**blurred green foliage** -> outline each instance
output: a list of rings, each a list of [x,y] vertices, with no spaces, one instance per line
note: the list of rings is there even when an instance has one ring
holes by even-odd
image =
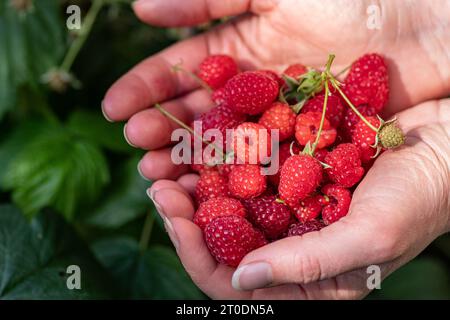
[[[67,4],[78,4],[85,17],[90,7],[90,1],[21,0],[0,0],[0,204],[0,248],[0,298],[67,299],[132,298],[147,299],[197,299],[205,297],[195,286],[183,269],[164,231],[160,220],[145,193],[150,184],[138,175],[136,168],[142,152],[129,147],[123,139],[122,124],[111,124],[103,119],[100,109],[102,97],[113,81],[139,61],[179,40],[183,33],[178,30],[164,30],[146,26],[137,20],[126,0],[105,0],[91,32],[70,70],[60,69],[65,56],[80,35],[67,30],[65,24]],[[440,238],[418,258],[396,272],[383,283],[382,290],[374,292],[369,298],[449,298],[450,239],[448,235]],[[66,267],[70,264],[80,265],[83,273],[82,290],[66,290]],[[78,89],[71,88],[78,83],[83,85]],[[26,4],[19,9],[12,4]]]

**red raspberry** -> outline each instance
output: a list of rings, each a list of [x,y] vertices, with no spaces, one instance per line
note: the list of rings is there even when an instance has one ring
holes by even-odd
[[[350,205],[352,196],[349,190],[337,185],[333,185],[329,184],[322,188],[322,192],[329,198],[328,203],[322,210],[322,217],[325,224],[328,225],[335,222],[341,218],[347,215]]]
[[[277,82],[273,80],[269,77],[261,73],[257,72],[247,71],[236,75],[227,82],[224,88],[224,97],[226,102],[231,108],[237,112],[253,115],[259,114],[265,111],[277,97],[279,91]]]
[[[333,128],[338,128],[343,118],[344,112],[344,107],[341,102],[339,94],[335,92],[335,93],[329,95],[328,97],[326,115],[325,113],[326,118],[330,123]],[[318,112],[322,115],[323,106],[324,102],[325,94],[326,93],[322,92],[306,102],[306,103],[301,110],[302,113],[313,112]]]
[[[361,165],[360,153],[358,148],[354,145],[349,143],[339,145],[327,155],[324,162],[332,168],[325,169],[331,181],[347,188],[354,186],[358,182],[359,182],[364,174],[364,170]]]
[[[361,120],[356,125],[353,132],[352,137],[352,143],[359,148],[361,160],[363,163],[370,162],[372,158],[376,153],[376,149],[370,145],[374,145],[376,140],[376,132],[369,127]],[[366,120],[370,123],[376,128],[380,127],[380,122],[378,118],[374,117],[366,117]]]
[[[349,99],[355,106],[368,105],[376,109],[377,112],[380,112],[388,102],[389,94],[389,79],[387,66],[382,56],[375,54],[366,54],[353,63],[349,72],[344,82],[343,89],[344,92]]]
[[[229,56],[225,55],[211,55],[204,59],[199,68],[198,76],[209,86],[213,89],[217,89],[225,85],[227,81],[238,73],[238,67],[234,59]]]
[[[200,178],[197,183],[195,191],[197,201],[200,203],[204,202],[212,198],[221,197],[225,197],[229,196],[228,182],[226,178],[221,175],[216,171],[208,171],[201,174]]]
[[[294,64],[289,66],[284,70],[283,74],[298,80],[299,77],[304,74],[308,72],[307,68],[304,65],[300,64]]]
[[[299,114],[296,119],[295,132],[295,136],[298,142],[303,146],[310,142],[311,144],[315,141],[318,129],[320,125],[321,117],[322,116],[320,112],[308,112],[303,114]],[[324,121],[323,128],[317,147],[319,149],[323,148],[330,145],[335,141],[337,134],[336,129],[331,126],[329,121],[325,117]]]
[[[266,189],[267,184],[266,181],[266,176],[261,174],[261,168],[257,165],[236,165],[232,170],[229,176],[228,188],[229,188],[231,194],[235,197],[243,199],[247,199],[256,197],[262,194]]]
[[[236,158],[242,163],[258,164],[267,162],[271,154],[271,139],[269,130],[261,124],[249,122],[244,122],[235,128],[233,135],[233,150]],[[266,150],[266,154],[263,154],[262,150]]]
[[[195,214],[193,219],[194,223],[198,225],[202,230],[214,219],[217,217],[222,216],[236,215],[244,217],[246,216],[246,211],[244,207],[240,202],[240,201],[232,198],[222,197],[218,197],[216,198],[212,198],[200,204],[198,209]]]
[[[259,70],[255,72],[257,72],[261,73],[267,76],[277,82],[279,87],[282,87],[285,83],[283,78],[278,75],[278,74],[271,70]]]
[[[276,102],[271,105],[271,107],[265,111],[259,120],[258,123],[264,126],[269,129],[279,129],[279,141],[283,141],[293,136],[294,134],[294,129],[296,121],[296,115],[291,108],[286,103]]]
[[[320,149],[315,151],[314,157],[321,162],[325,162],[325,159],[329,152],[327,149]]]
[[[322,210],[322,201],[323,196],[319,195],[314,196],[310,196],[305,199],[300,201],[298,205],[293,209],[295,215],[298,220],[303,223],[307,221],[313,220],[317,218],[320,214]]]
[[[221,88],[214,90],[211,96],[212,101],[217,105],[225,104],[223,103],[225,102],[224,95],[224,89],[222,86]]]
[[[342,123],[342,126],[346,135],[351,138],[352,133],[356,124],[360,121],[360,118],[354,113],[352,109],[348,107],[345,111]],[[367,105],[362,105],[355,108],[365,117],[371,116],[375,116],[377,114],[376,109]]]
[[[216,218],[208,224],[204,231],[205,241],[213,257],[220,263],[233,267],[237,267],[245,255],[267,243],[262,233],[254,228],[246,219],[240,216],[233,215],[231,216],[221,216]]]
[[[228,177],[235,165],[233,164],[228,164],[224,163],[217,166],[218,172],[223,176],[228,178]]]
[[[268,177],[270,181],[274,186],[278,187],[279,183],[281,169],[284,163],[291,155],[291,145],[292,143],[292,148],[293,154],[299,154],[301,150],[297,143],[294,141],[295,142],[289,141],[287,141],[282,143],[279,147],[278,153],[272,156],[274,157],[278,157],[278,160],[279,168],[276,174],[268,176]]]
[[[309,220],[311,221],[307,221],[304,223],[299,223],[292,225],[289,229],[288,233],[288,237],[295,236],[301,236],[309,232],[318,231],[322,229],[322,228],[326,226],[321,221],[317,220]]]
[[[288,207],[282,203],[276,202],[276,195],[268,195],[264,195],[257,198],[249,199],[244,201],[244,205],[248,213],[248,218],[257,228],[263,232],[268,239],[277,239],[282,233],[286,231],[291,220],[291,213]]]
[[[296,207],[300,201],[304,199],[318,187],[322,179],[322,167],[318,160],[308,155],[300,154],[302,155],[293,155],[286,160],[281,170],[279,190],[280,197],[292,208]]]

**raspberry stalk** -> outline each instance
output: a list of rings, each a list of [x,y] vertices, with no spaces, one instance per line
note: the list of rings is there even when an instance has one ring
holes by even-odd
[[[194,73],[186,70],[181,66],[182,62],[172,66],[173,71],[178,72],[183,72],[188,75],[193,79],[203,88],[210,94],[214,93],[213,92],[212,88],[204,81],[198,76]]]

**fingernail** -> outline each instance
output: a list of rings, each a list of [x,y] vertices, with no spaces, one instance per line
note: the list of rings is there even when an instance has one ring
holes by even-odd
[[[144,176],[142,172],[140,166],[141,168],[141,164],[142,160],[137,164],[137,170],[142,179],[147,180],[145,181],[150,181],[149,179]],[[151,199],[150,195],[149,196]]]
[[[232,277],[232,286],[237,290],[252,290],[265,287],[271,284],[273,279],[272,269],[269,263],[263,262],[255,262],[239,267],[234,273]]]
[[[123,134],[126,141],[129,145],[135,148],[138,148],[135,145],[130,142],[127,136],[126,130],[127,124],[125,124],[123,130]]]
[[[176,250],[178,250],[179,244],[178,237],[169,218],[167,218],[162,208],[158,202],[155,198],[157,191],[153,192],[151,189],[147,189],[147,194],[154,204],[155,207],[157,211],[164,223],[164,225],[169,236]]]
[[[105,119],[109,122],[113,122],[107,115],[105,111],[105,106],[104,99],[101,103],[101,107],[102,113]]]

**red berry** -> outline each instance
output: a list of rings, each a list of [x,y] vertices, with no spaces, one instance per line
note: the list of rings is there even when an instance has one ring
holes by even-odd
[[[376,148],[372,147],[375,143],[377,133],[368,126],[361,119],[356,125],[353,132],[352,137],[352,143],[357,146],[360,152],[361,161],[364,163],[371,161],[373,156],[376,154]],[[380,122],[378,118],[374,117],[366,117],[366,120],[370,123],[376,128],[380,127]]]
[[[322,192],[329,198],[328,203],[322,210],[322,217],[325,224],[328,225],[337,221],[343,217],[347,215],[350,205],[352,196],[349,190],[337,185],[333,185],[329,184],[322,188]]]
[[[328,96],[326,115],[325,113],[326,118],[330,123],[333,128],[338,128],[342,120],[344,112],[344,107],[341,102],[341,100],[337,92]],[[325,94],[322,92],[306,102],[306,103],[301,110],[302,113],[313,112],[318,112],[322,115],[323,106],[324,102]]]
[[[278,86],[277,82],[262,73],[258,72],[247,71],[236,75],[227,82],[224,88],[224,96],[225,100],[230,107],[237,112],[253,115],[262,113],[267,109],[278,96]]]
[[[283,141],[293,136],[294,134],[294,129],[296,121],[296,115],[292,109],[286,103],[276,102],[271,105],[271,107],[265,111],[259,120],[258,123],[264,126],[269,129],[279,129],[279,141]]]
[[[193,220],[195,224],[196,224],[203,230],[211,221],[217,217],[222,216],[236,215],[244,217],[246,216],[246,211],[244,207],[240,202],[240,201],[232,198],[222,197],[218,197],[216,198],[212,198],[200,204],[198,209],[195,214]]]
[[[259,70],[255,72],[257,72],[261,73],[267,76],[277,82],[279,87],[282,87],[285,83],[283,78],[278,75],[278,74],[271,70]]]
[[[229,178],[228,187],[232,196],[243,199],[247,199],[256,197],[262,194],[266,189],[267,184],[266,181],[266,176],[261,174],[261,168],[257,165],[236,165],[229,174]]]
[[[216,218],[206,226],[204,235],[206,243],[213,257],[220,263],[234,267],[238,266],[244,256],[250,252],[266,244],[267,242],[261,232],[257,230],[244,218],[240,216],[233,215],[231,216],[221,216]]]
[[[294,64],[289,66],[284,70],[283,74],[295,79],[297,79],[302,75],[308,72],[307,68],[304,65],[300,64]]]
[[[327,149],[320,149],[315,151],[314,157],[321,162],[325,162],[325,159],[329,152]]]
[[[339,145],[327,155],[324,162],[330,166],[326,171],[331,181],[347,188],[354,186],[358,182],[359,182],[364,174],[364,170],[361,165],[360,153],[358,148],[354,145],[349,143]]]
[[[211,96],[212,101],[217,105],[225,104],[223,103],[225,102],[224,95],[224,89],[222,86],[221,88],[214,90]]]
[[[274,186],[278,187],[279,183],[281,169],[286,160],[291,156],[291,143],[292,145],[292,150],[293,154],[299,154],[301,150],[297,143],[294,141],[287,141],[280,144],[279,148],[278,153],[272,155],[272,161],[274,161],[274,157],[278,157],[278,164],[279,168],[276,174],[268,176],[268,177],[270,181]]]
[[[308,155],[300,154],[302,155],[293,155],[286,160],[281,170],[279,190],[280,197],[292,208],[296,207],[300,201],[304,199],[318,187],[322,179],[322,167],[318,160]]]
[[[248,218],[257,228],[263,232],[268,239],[277,239],[282,233],[286,231],[291,220],[291,213],[288,207],[284,204],[276,202],[276,195],[268,195],[264,195],[257,198],[249,199],[244,201],[244,205],[248,213]]]
[[[366,54],[353,63],[349,72],[344,82],[343,89],[344,92],[349,99],[355,106],[368,105],[376,109],[377,112],[380,112],[388,102],[389,94],[389,79],[387,66],[382,56],[375,54]]]
[[[354,113],[352,109],[348,107],[345,111],[342,123],[343,128],[346,135],[351,138],[355,125],[360,121],[360,118]],[[362,105],[355,108],[365,117],[371,116],[375,116],[377,114],[376,109],[367,105]]]
[[[209,86],[213,89],[217,89],[225,85],[227,81],[238,73],[238,67],[234,59],[229,56],[225,55],[211,55],[204,59],[199,68],[198,76]]]
[[[226,178],[221,175],[216,171],[208,171],[203,173],[197,183],[195,191],[197,201],[200,203],[204,202],[212,198],[221,197],[225,197],[229,196],[228,182]]]
[[[311,144],[315,141],[316,137],[320,124],[321,118],[322,116],[320,112],[308,112],[303,114],[299,114],[296,119],[295,132],[295,136],[298,142],[303,146],[310,142]],[[320,149],[330,145],[335,141],[337,134],[336,129],[331,126],[329,121],[325,117],[321,135],[317,147]]]
[[[267,162],[271,154],[271,138],[269,130],[261,124],[249,122],[244,122],[235,128],[233,135],[233,149],[235,157],[240,161],[237,163],[256,164]]]
[[[229,164],[225,163],[223,164],[219,164],[217,167],[219,173],[223,176],[228,178],[228,177],[235,165],[233,164]]]
[[[294,225],[293,225],[289,228],[288,235],[289,237],[294,236],[301,236],[309,232],[318,231],[325,227],[324,223],[318,220],[309,220],[311,221],[307,221],[304,223],[298,223]]]
[[[314,196],[310,196],[305,199],[300,201],[298,205],[293,209],[295,215],[298,220],[303,223],[307,221],[313,220],[317,218],[320,214],[322,210],[322,200],[323,196],[319,195]]]

